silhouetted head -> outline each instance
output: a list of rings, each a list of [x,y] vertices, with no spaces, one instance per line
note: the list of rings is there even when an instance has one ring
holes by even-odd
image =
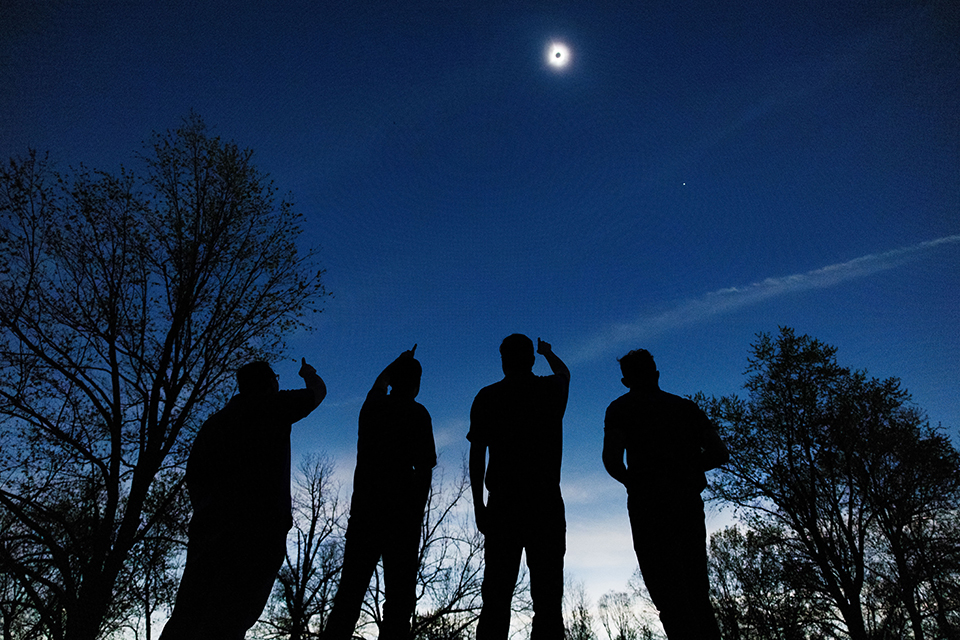
[[[637,349],[630,352],[618,359],[622,374],[622,383],[629,388],[658,387],[659,374],[653,356],[646,349]]]
[[[523,374],[531,372],[535,361],[535,354],[532,340],[527,336],[520,334],[512,334],[504,339],[500,346],[500,351],[503,371],[505,375]]]
[[[391,366],[391,370],[389,374],[389,383],[392,389],[390,394],[414,398],[419,394],[422,371],[422,366],[416,359],[404,357],[394,362]]]
[[[257,361],[242,366],[237,372],[237,380],[240,394],[245,396],[262,395],[278,391],[279,385],[277,376],[267,362]]]

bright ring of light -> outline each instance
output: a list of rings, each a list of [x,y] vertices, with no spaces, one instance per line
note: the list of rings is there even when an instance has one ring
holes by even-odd
[[[548,46],[546,56],[548,65],[560,68],[565,66],[569,63],[570,57],[570,52],[568,47],[562,43],[558,42],[553,42]]]

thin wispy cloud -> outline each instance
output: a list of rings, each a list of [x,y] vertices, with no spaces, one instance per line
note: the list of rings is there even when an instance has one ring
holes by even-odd
[[[731,312],[769,299],[793,293],[835,286],[844,282],[865,277],[900,265],[933,248],[960,242],[960,233],[880,253],[870,254],[800,274],[769,278],[746,286],[725,288],[695,298],[682,301],[661,312],[640,317],[635,322],[618,324],[591,339],[574,351],[570,361],[575,362],[588,361],[608,354],[628,344],[646,340],[681,327],[698,323],[718,315]]]

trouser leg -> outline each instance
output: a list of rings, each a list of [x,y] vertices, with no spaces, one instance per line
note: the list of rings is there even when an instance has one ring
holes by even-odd
[[[246,565],[245,570],[247,575],[246,588],[238,590],[235,596],[240,631],[239,638],[243,637],[246,631],[254,625],[260,617],[269,599],[286,555],[286,531],[279,535],[274,533],[269,534],[262,539],[255,540],[252,546],[246,547],[246,554],[239,554],[233,558],[234,564]]]
[[[696,501],[677,500],[672,509],[652,508],[648,505],[631,504],[630,513],[635,549],[643,578],[652,601],[659,611],[661,620],[669,640],[719,640],[720,634],[709,598],[709,586],[706,549],[706,537],[702,501],[697,497]]]
[[[531,640],[562,640],[564,636],[564,628],[562,608],[563,590],[563,567],[565,548],[564,536],[562,530],[558,536],[556,532],[548,532],[544,539],[529,542],[525,547],[527,562],[530,573],[530,587],[534,613],[531,636]]]
[[[323,633],[324,640],[349,640],[352,636],[359,618],[363,600],[381,553],[374,536],[358,531],[351,532],[348,527],[344,552],[344,559],[339,583],[331,611]]]
[[[161,635],[162,640],[242,640],[246,631],[257,621],[268,599],[285,554],[285,532],[273,531],[264,532],[246,531],[241,535],[199,534],[188,543],[187,562],[178,592],[175,608]]]
[[[386,594],[383,612],[383,620],[379,635],[380,640],[407,640],[410,634],[411,620],[416,607],[417,595],[417,577],[419,566],[419,548],[422,507],[418,514],[414,508],[403,520],[398,519],[396,531],[385,546],[383,557],[384,576]]]
[[[509,634],[512,598],[518,578],[522,551],[522,545],[515,537],[501,534],[488,534],[485,539],[484,556],[484,573],[481,592],[483,602],[477,628],[477,640],[506,640]]]

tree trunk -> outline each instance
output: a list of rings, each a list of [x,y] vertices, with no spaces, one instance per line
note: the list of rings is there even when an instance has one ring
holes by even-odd
[[[858,601],[841,608],[841,613],[845,623],[851,640],[868,640],[868,635],[866,629],[862,610]]]
[[[103,583],[107,582],[103,575],[86,576],[78,597],[74,602],[72,609],[67,611],[65,640],[97,640],[110,600],[111,588]]]

